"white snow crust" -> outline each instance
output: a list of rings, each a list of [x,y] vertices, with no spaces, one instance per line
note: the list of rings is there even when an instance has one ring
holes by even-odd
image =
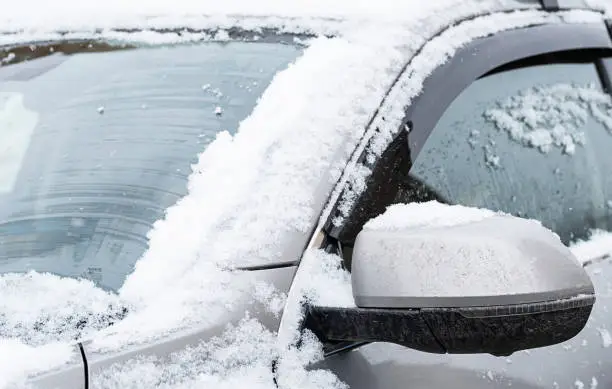
[[[588,240],[583,240],[572,243],[571,249],[574,254],[580,261],[584,262],[605,257],[612,256],[612,233],[604,230],[593,230]]]
[[[531,258],[527,258],[515,245],[497,237],[486,237],[478,232],[474,235],[447,227],[473,224],[495,216],[513,217],[484,209],[442,204],[435,201],[392,205],[381,215],[369,221],[364,227],[364,231],[374,231],[368,235],[367,243],[355,243],[360,249],[360,264],[363,272],[384,275],[388,284],[398,288],[398,293],[415,294],[422,296],[486,296],[509,293],[528,293],[548,287],[537,275]],[[385,295],[385,288],[377,290],[378,286],[369,286],[371,295]],[[410,239],[405,239],[403,234],[377,234],[378,231],[413,233]],[[440,240],[441,232],[445,238]]]
[[[283,245],[290,235],[309,233],[324,207],[312,188],[322,188],[325,197],[333,184],[331,171],[350,162],[333,197],[339,197],[343,183],[351,181],[354,194],[362,189],[369,170],[351,158],[367,148],[370,160],[376,159],[398,130],[405,106],[419,92],[424,79],[456,50],[471,40],[497,31],[535,24],[601,20],[601,15],[586,11],[563,12],[553,15],[530,9],[537,5],[509,0],[479,1],[371,1],[281,0],[201,2],[190,0],[109,1],[95,2],[26,0],[12,3],[8,11],[0,14],[0,44],[14,44],[52,39],[69,30],[64,38],[104,38],[153,44],[203,40],[227,40],[226,28],[260,29],[273,28],[286,32],[336,36],[313,38],[301,58],[276,76],[250,116],[242,122],[235,137],[223,132],[200,156],[189,179],[189,194],[170,209],[149,234],[150,247],[117,295],[96,290],[91,283],[66,279],[47,274],[1,275],[0,319],[8,320],[0,339],[0,388],[18,385],[27,375],[73,361],[72,337],[83,336],[94,340],[93,349],[111,351],[154,340],[181,329],[212,324],[237,303],[250,296],[277,314],[286,300],[283,293],[232,270],[237,260],[257,263],[300,258],[284,258]],[[304,369],[323,355],[313,335],[305,334],[299,349],[290,338],[279,339],[255,320],[248,317],[220,337],[179,352],[169,360],[139,359],[108,369],[91,384],[98,388],[143,388],[244,387],[273,388],[271,361],[278,357],[277,379],[281,388],[345,388],[330,372]],[[293,292],[321,303],[353,305],[348,276],[339,266],[338,257],[312,249],[304,256],[303,279]],[[463,18],[500,10],[509,5],[526,10],[474,19],[450,29],[428,43],[395,84],[394,78],[419,48],[438,31]],[[129,307],[128,317],[112,327],[99,331],[103,314]],[[81,318],[87,323],[78,334],[57,329]],[[391,87],[385,108],[379,111],[368,133],[364,133],[366,124]],[[216,31],[176,34],[150,30],[174,28]],[[356,196],[346,192],[344,205],[347,210]],[[132,35],[117,28],[137,28],[143,31]],[[37,322],[60,313],[41,329]],[[285,316],[299,317],[299,309],[285,311]]]
[[[601,123],[608,131],[612,133],[612,97],[592,85],[557,84],[544,87],[536,87],[523,91],[519,95],[510,97],[505,101],[498,103],[498,107],[485,111],[485,118],[494,123],[498,129],[507,132],[511,139],[526,146],[537,148],[544,153],[548,152],[554,147],[560,148],[565,154],[573,155],[577,145],[583,145],[585,141],[585,135],[582,129],[589,117]]]
[[[498,214],[490,210],[456,205],[451,206],[434,201],[420,203],[396,204],[389,206],[384,213],[370,220],[364,225],[364,229],[371,230],[396,231],[424,227],[448,227],[480,221]]]

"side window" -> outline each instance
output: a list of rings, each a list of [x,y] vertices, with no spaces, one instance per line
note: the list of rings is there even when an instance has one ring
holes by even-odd
[[[439,120],[420,152],[414,160],[409,172],[410,177],[423,184],[446,202],[499,210],[519,216],[537,219],[558,233],[565,243],[585,237],[592,228],[612,229],[612,173],[612,103],[610,97],[603,92],[595,65],[591,63],[559,63],[518,68],[491,74],[476,81],[458,96]],[[400,195],[401,201],[419,201],[411,190]]]

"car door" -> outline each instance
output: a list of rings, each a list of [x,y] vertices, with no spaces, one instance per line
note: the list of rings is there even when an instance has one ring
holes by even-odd
[[[592,388],[612,386],[612,349],[611,344],[612,316],[609,312],[612,288],[612,264],[607,253],[612,247],[594,243],[595,251],[584,250],[575,242],[605,237],[612,227],[612,180],[608,173],[612,164],[612,101],[609,94],[610,41],[605,26],[597,25],[531,27],[502,33],[473,42],[430,76],[424,84],[422,93],[408,108],[405,122],[410,128],[410,132],[402,132],[387,149],[372,170],[367,189],[353,206],[351,215],[340,225],[328,222],[327,232],[350,269],[351,246],[363,223],[393,203],[432,200],[488,208],[538,220],[557,233],[566,244],[572,246],[592,278],[596,289],[597,301],[589,322],[579,335],[567,342],[553,346],[519,352],[506,358],[483,355],[434,355],[384,343],[348,346],[345,352],[332,351],[322,366],[330,369],[353,388],[446,388],[451,387]]]

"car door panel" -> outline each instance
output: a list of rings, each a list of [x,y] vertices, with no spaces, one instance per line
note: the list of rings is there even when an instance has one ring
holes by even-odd
[[[82,351],[78,344],[72,345],[73,351],[73,359],[67,366],[63,366],[59,368],[31,378],[27,383],[33,388],[37,388],[70,389],[87,389],[85,368],[82,356]]]

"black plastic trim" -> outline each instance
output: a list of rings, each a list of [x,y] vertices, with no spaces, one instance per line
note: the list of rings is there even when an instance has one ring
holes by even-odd
[[[602,84],[603,89],[607,94],[612,94],[612,81],[611,77],[612,73],[612,64],[611,59],[602,58],[598,58],[595,62],[596,68]]]
[[[84,372],[83,371],[84,377],[84,389],[89,389],[89,368],[85,350],[83,344],[80,342],[78,342],[78,345],[82,359]]]
[[[241,267],[237,267],[236,270],[245,271],[254,271],[267,270],[285,268],[297,266],[299,265],[299,261],[289,261],[285,262],[281,262],[261,265],[245,266]]]
[[[589,23],[587,24],[549,24],[502,32],[492,36],[474,41],[456,54],[445,64],[435,70],[423,83],[423,93],[415,98],[407,111],[407,115],[413,126],[408,138],[412,161],[414,161],[442,114],[460,93],[477,79],[499,67],[512,62],[544,54],[576,50],[612,50],[612,44],[605,23]]]
[[[558,11],[560,8],[558,1],[559,0],[540,0],[542,7],[543,8],[548,11]]]
[[[347,346],[352,349],[369,342],[390,342],[421,351],[432,353],[445,353],[462,354],[489,353],[495,355],[508,355],[520,350],[547,346],[569,340],[583,329],[590,315],[595,299],[594,294],[553,301],[544,301],[539,303],[504,306],[491,306],[467,308],[456,308],[390,309],[354,307],[350,308],[307,306],[304,326],[312,331],[322,342],[340,345],[338,353]]]
[[[609,34],[612,39],[612,19],[606,19],[604,22],[608,31]]]

